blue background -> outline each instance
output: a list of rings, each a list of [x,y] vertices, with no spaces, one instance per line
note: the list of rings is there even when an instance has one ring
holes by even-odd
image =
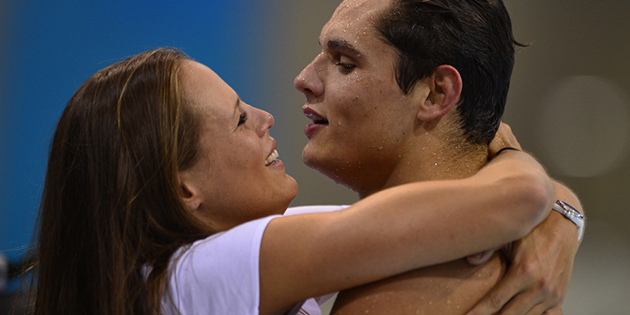
[[[257,85],[260,63],[250,55],[259,42],[253,32],[259,28],[257,21],[262,5],[259,1],[238,0],[222,1],[68,1],[45,1],[25,0],[4,5],[3,37],[1,54],[2,88],[0,102],[0,240],[0,249],[12,262],[21,258],[30,240],[43,184],[49,142],[58,118],[75,89],[94,72],[125,57],[150,49],[163,46],[172,46],[180,48],[197,60],[211,67],[241,94],[244,99],[250,99],[258,93]]]

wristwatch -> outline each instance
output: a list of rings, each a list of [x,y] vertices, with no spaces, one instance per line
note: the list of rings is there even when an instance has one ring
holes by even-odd
[[[552,209],[560,213],[566,218],[571,221],[577,226],[578,230],[578,242],[581,242],[583,236],[584,230],[584,216],[577,210],[573,207],[567,203],[560,200],[557,200],[555,204],[553,205]]]

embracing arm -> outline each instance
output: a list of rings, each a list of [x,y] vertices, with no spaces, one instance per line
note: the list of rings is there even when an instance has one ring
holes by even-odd
[[[555,211],[551,211],[548,217],[527,236],[511,244],[506,252],[512,264],[504,277],[467,315],[477,315],[494,314],[498,312],[510,312],[514,314],[562,314],[561,306],[568,289],[574,261],[579,246],[577,226]],[[500,149],[507,146],[521,149],[520,145],[508,125],[502,123],[495,139],[491,144],[489,149],[492,156]],[[564,185],[558,182],[554,182],[557,199],[568,203],[584,214],[582,206],[577,196]],[[474,263],[483,263],[482,259]],[[476,257],[468,260],[474,262]]]
[[[467,315],[475,315],[494,314],[500,311],[505,312],[509,311],[515,314],[562,314],[561,306],[568,289],[574,261],[579,246],[577,226],[555,211],[551,211],[548,217],[527,236],[511,244],[506,253],[512,263],[505,276]],[[561,183],[554,182],[557,198],[568,203],[584,214],[580,201],[574,193]]]
[[[427,182],[408,184],[383,191],[364,199],[344,211],[283,217],[271,221],[263,237],[260,256],[261,314],[282,313],[292,305],[306,298],[363,284],[421,267],[452,260],[524,237],[547,216],[555,197],[554,188],[541,166],[528,155],[521,152],[509,152],[498,157],[474,176],[463,180]]]

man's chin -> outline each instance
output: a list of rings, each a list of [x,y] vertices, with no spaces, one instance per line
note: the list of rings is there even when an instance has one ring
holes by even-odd
[[[313,144],[312,141],[309,141],[303,150],[302,155],[302,160],[305,165],[322,173],[325,175],[329,172],[330,165],[333,160],[321,147]]]
[[[319,150],[315,150],[310,144],[310,140],[305,147],[302,152],[302,160],[304,164],[311,168],[317,169],[318,151]]]

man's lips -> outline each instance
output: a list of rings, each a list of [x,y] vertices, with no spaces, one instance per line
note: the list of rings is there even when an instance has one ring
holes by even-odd
[[[304,132],[308,139],[312,139],[311,138],[314,134],[315,133],[321,129],[325,128],[328,125],[324,124],[310,124],[306,126],[305,125]]]
[[[303,111],[306,117],[313,121],[313,123],[306,126],[304,130],[306,136],[310,139],[314,133],[328,125],[328,120],[318,113],[312,109],[305,105],[303,108]]]
[[[321,115],[309,107],[304,105],[303,110],[303,111],[306,117],[313,121],[316,124],[328,124],[328,120],[326,119]]]

